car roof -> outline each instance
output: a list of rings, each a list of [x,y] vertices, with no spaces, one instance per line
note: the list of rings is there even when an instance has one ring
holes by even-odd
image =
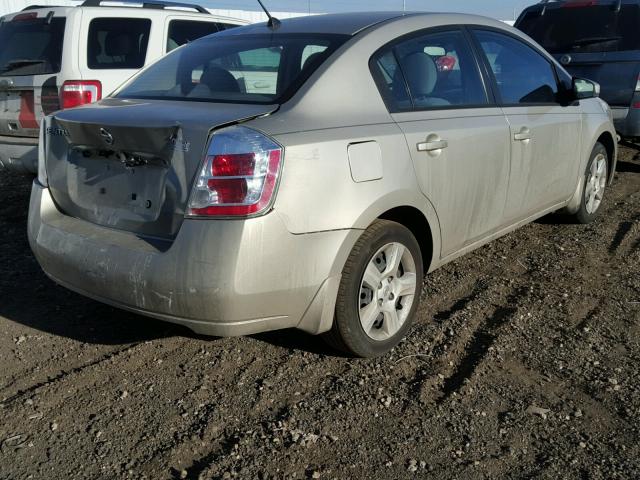
[[[507,26],[501,22],[482,16],[453,13],[419,12],[386,11],[384,12],[355,12],[326,14],[296,17],[281,20],[281,23],[275,31],[279,34],[297,33],[316,34],[339,34],[353,36],[367,29],[386,22],[400,22],[406,19],[418,17],[447,18],[453,24],[485,24]],[[229,36],[266,33],[274,33],[268,26],[267,22],[263,22],[219,32],[216,36]]]
[[[410,15],[410,13],[388,11],[386,12],[357,12],[326,14],[295,17],[281,20],[281,25],[277,28],[277,33],[316,33],[333,34],[354,35],[363,30],[380,23],[400,17]],[[271,32],[266,22],[262,22],[223,32],[217,35],[233,35]]]

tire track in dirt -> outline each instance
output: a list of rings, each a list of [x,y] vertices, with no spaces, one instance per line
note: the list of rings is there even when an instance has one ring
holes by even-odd
[[[99,366],[104,363],[108,362],[128,353],[143,344],[141,343],[136,343],[114,351],[109,352],[96,359],[77,367],[67,370],[62,371],[45,381],[37,383],[26,388],[20,390],[14,394],[4,398],[0,403],[5,406],[10,406],[19,400],[35,393],[42,389],[50,387],[56,384],[67,380],[75,376],[80,375],[89,369]]]
[[[630,233],[633,226],[633,222],[625,221],[626,222],[621,222],[609,248],[609,253],[613,255],[616,253],[629,233]]]
[[[449,376],[444,379],[444,383],[442,387],[442,392],[439,402],[447,400],[452,394],[457,393],[467,380],[471,378],[476,369],[485,358],[490,348],[496,340],[498,334],[498,330],[516,313],[517,309],[513,308],[498,307],[482,327],[475,331],[469,344],[465,349],[465,356],[459,360],[455,369]]]
[[[194,421],[175,431],[170,439],[158,446],[151,452],[135,463],[142,468],[163,460],[167,455],[172,456],[185,449],[189,450],[195,439],[207,448],[199,447],[195,451],[206,451],[217,445],[213,450],[190,461],[192,465],[184,469],[188,472],[188,478],[196,478],[229,452],[237,442],[237,436],[243,425],[259,424],[261,425],[283,420],[281,412],[288,411],[293,389],[304,393],[296,398],[296,401],[305,401],[319,394],[319,386],[326,378],[327,371],[332,371],[332,359],[322,356],[312,362],[305,365],[304,371],[315,373],[301,378],[298,383],[304,382],[304,386],[290,385],[288,389],[270,390],[266,386],[279,384],[277,380],[292,370],[292,365],[301,359],[299,354],[278,350],[275,355],[264,357],[257,361],[249,361],[240,366],[234,375],[230,375],[222,382],[216,382],[216,389]],[[243,378],[258,379],[255,385],[242,381]],[[191,452],[179,456],[188,458],[194,456]],[[223,356],[231,352],[223,352]],[[175,477],[181,473],[176,471]]]
[[[486,282],[482,280],[477,280],[474,287],[471,292],[458,300],[446,310],[441,311],[433,316],[434,320],[440,323],[442,323],[450,319],[459,312],[464,310],[484,293],[488,290],[488,286]]]

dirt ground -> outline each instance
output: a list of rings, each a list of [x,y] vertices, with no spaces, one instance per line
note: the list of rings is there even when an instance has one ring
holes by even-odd
[[[589,227],[565,224],[557,217],[544,218],[428,276],[419,319],[409,338],[389,355],[373,361],[346,359],[327,349],[319,339],[289,331],[231,339],[211,339],[195,336],[185,329],[110,308],[56,286],[43,275],[29,249],[25,231],[30,179],[3,174],[0,184],[0,479],[151,479],[270,478],[481,479],[508,478],[589,479],[640,479],[640,155],[623,149],[618,173],[599,221]]]

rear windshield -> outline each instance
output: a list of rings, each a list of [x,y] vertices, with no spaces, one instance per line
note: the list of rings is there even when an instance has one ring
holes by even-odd
[[[21,76],[58,73],[61,68],[64,35],[66,19],[62,17],[53,18],[49,22],[44,18],[38,18],[0,22],[0,75]]]
[[[609,52],[633,50],[640,49],[640,36],[637,31],[640,26],[640,5],[623,5],[620,11],[616,12],[613,4],[581,7],[568,5],[556,8],[547,7],[545,14],[541,15],[542,10],[538,8],[525,13],[516,26],[535,40],[551,53],[578,53]]]
[[[291,96],[331,53],[350,37],[341,35],[324,35],[271,34],[265,35],[223,36],[214,35],[201,39],[174,51],[140,74],[115,95],[121,98],[132,98],[263,104],[281,103]]]

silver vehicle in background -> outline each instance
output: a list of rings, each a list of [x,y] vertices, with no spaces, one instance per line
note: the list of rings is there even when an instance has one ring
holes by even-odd
[[[227,336],[290,328],[321,335],[351,354],[367,357],[385,354],[407,334],[419,306],[423,275],[488,242],[549,213],[562,210],[584,224],[596,218],[616,166],[616,138],[609,107],[598,98],[598,85],[572,77],[535,43],[516,29],[483,17],[452,14],[408,14],[384,12],[316,16],[237,28],[195,41],[145,69],[106,100],[49,117],[41,131],[39,174],[33,186],[29,216],[29,240],[39,262],[53,281],[88,296],[125,309],[183,325],[201,334]]]
[[[38,148],[38,132],[43,118],[61,109],[69,109],[97,101],[109,94],[142,68],[151,64],[168,52],[188,42],[213,33],[247,23],[243,20],[214,16],[201,6],[154,0],[139,1],[121,0],[115,5],[111,0],[85,0],[77,6],[63,7],[30,6],[22,11],[0,17],[0,171],[4,169],[35,174],[37,170]]]

